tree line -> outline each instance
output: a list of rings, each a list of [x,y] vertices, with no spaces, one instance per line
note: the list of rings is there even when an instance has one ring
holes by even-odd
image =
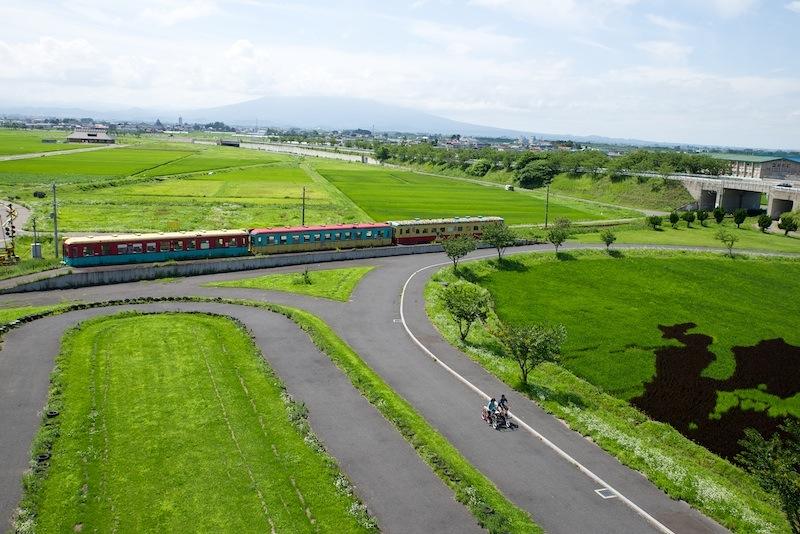
[[[634,150],[613,158],[598,150],[523,152],[500,150],[491,147],[477,148],[441,148],[428,143],[413,144],[381,144],[374,147],[375,159],[400,164],[426,164],[451,169],[458,169],[472,176],[481,177],[492,171],[505,171],[514,173],[520,185],[525,181],[526,169],[546,170],[553,175],[563,172],[574,174],[598,174],[618,175],[642,173],[658,173],[666,176],[673,173],[703,174],[717,176],[729,171],[729,162],[703,154],[691,154],[672,151]]]

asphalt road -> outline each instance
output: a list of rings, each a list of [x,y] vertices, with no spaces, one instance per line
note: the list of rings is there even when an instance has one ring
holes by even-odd
[[[295,267],[185,278],[172,283],[144,282],[0,297],[0,305],[44,304],[68,300],[90,301],[141,296],[198,295],[241,297],[283,303],[303,308],[322,317],[378,373],[512,500],[527,511],[549,532],[566,533],[725,532],[722,527],[681,502],[673,500],[635,471],[622,466],[617,460],[505,386],[442,339],[427,319],[421,290],[434,269],[424,270],[410,281],[405,298],[404,315],[410,331],[438,358],[434,360],[413,342],[400,321],[400,294],[409,275],[426,266],[447,261],[441,253],[323,264],[322,269],[365,264],[377,266],[362,281],[347,304],[283,293],[229,288],[205,288],[200,285],[211,280],[228,280],[304,269]],[[492,432],[478,417],[483,399],[442,365],[446,364],[481,390],[495,396],[505,393],[511,401],[514,414],[553,443],[555,449],[522,428],[514,432]],[[393,506],[402,509],[399,520],[413,521],[421,510],[405,506],[403,499],[377,504],[385,496],[374,493],[367,504],[379,514]],[[437,478],[429,483],[415,476],[393,481],[406,486],[401,493],[414,494],[429,485],[443,487]],[[311,407],[312,425],[326,442],[335,438],[318,427],[325,424],[322,409]],[[622,498],[604,499],[594,491],[603,487],[596,480],[600,479],[635,505],[627,505]],[[24,428],[31,437],[39,422],[30,416],[18,424],[16,432]],[[21,450],[16,456],[25,460],[29,438],[22,437],[12,445]],[[397,461],[383,456],[382,447],[369,450],[379,464]],[[35,364],[44,385],[51,359]],[[439,531],[432,519],[425,518],[423,531]],[[353,466],[332,450],[350,477]],[[265,346],[267,357],[283,378],[283,370],[271,360],[268,342]],[[41,342],[41,336],[28,337],[27,348]],[[363,477],[379,480],[386,474],[376,471]],[[349,431],[334,425],[328,432],[345,434]],[[400,527],[403,532],[420,532],[410,524]],[[553,250],[547,247],[529,247],[524,250]],[[490,255],[487,251],[478,251],[473,257]],[[575,466],[579,462],[594,478]],[[8,415],[0,411],[0,426]],[[395,475],[406,465],[396,464]],[[429,503],[424,508],[440,507]],[[366,481],[358,480],[363,489]],[[390,531],[393,526],[382,523]]]
[[[252,333],[262,353],[287,386],[289,392],[307,405],[312,428],[355,485],[358,493],[385,532],[476,532],[480,530],[470,512],[453,498],[452,493],[428,467],[389,422],[353,388],[349,381],[292,321],[278,314],[251,307],[211,303],[160,303],[154,304],[81,310],[43,319],[11,331],[5,338],[0,358],[0,374],[4,382],[0,394],[0,493],[0,517],[10,518],[20,496],[20,478],[28,463],[28,449],[38,426],[40,412],[46,400],[49,376],[64,330],[89,317],[112,314],[131,309],[150,312],[165,311],[199,311],[226,315],[242,321]]]

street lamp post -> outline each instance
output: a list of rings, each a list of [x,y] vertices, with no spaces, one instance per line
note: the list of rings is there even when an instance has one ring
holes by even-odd
[[[57,215],[56,185],[55,183],[54,183],[52,184],[53,204],[53,209],[52,213],[54,233],[54,257],[58,259],[59,255],[58,230]]]
[[[549,189],[550,183],[549,180],[546,184],[546,197],[545,218],[545,223],[544,228],[547,229],[548,227],[549,204]]]

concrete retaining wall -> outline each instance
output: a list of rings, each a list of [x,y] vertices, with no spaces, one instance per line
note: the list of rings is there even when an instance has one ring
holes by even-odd
[[[104,285],[162,278],[192,276],[275,267],[392,256],[442,252],[441,245],[428,244],[424,245],[379,247],[338,251],[324,251],[261,256],[251,256],[232,259],[202,261],[155,266],[147,265],[72,273],[39,280],[0,290],[0,294],[74,288],[99,285]]]

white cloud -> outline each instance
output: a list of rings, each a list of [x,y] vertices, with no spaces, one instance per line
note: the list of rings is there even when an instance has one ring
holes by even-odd
[[[712,4],[718,13],[725,17],[736,17],[745,13],[759,3],[759,0],[712,0]]]
[[[219,12],[216,5],[212,0],[194,0],[190,1],[182,0],[158,0],[152,5],[142,10],[142,17],[154,23],[164,26],[173,26],[178,23],[187,21],[198,18],[207,17]]]
[[[603,26],[606,20],[614,16],[621,10],[638,2],[638,0],[470,0],[471,5],[509,12],[517,16],[524,17],[526,22],[542,26],[548,26],[555,24],[571,28],[589,29]]]
[[[648,14],[646,17],[649,22],[666,30],[674,32],[692,29],[692,26],[677,20],[653,14]]]
[[[670,41],[648,41],[639,43],[635,46],[639,49],[647,53],[655,59],[659,61],[685,61],[694,49],[690,46]]]
[[[449,25],[447,26],[426,21],[414,21],[409,28],[412,34],[434,44],[444,47],[446,51],[457,55],[476,54],[508,54],[514,52],[523,39],[497,33],[489,28],[476,28],[472,29]]]
[[[798,13],[800,13],[800,0],[794,0],[786,4],[785,3],[785,8],[791,11]]]

